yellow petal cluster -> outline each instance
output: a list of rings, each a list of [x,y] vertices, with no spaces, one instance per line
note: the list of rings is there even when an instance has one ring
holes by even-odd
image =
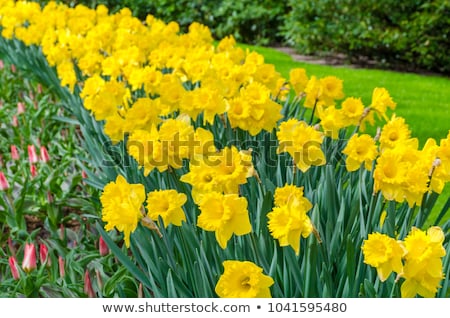
[[[125,246],[129,247],[130,243],[130,234],[134,232],[139,222],[143,216],[141,210],[143,204],[145,200],[145,189],[143,185],[139,184],[129,184],[123,176],[119,175],[115,181],[111,182],[106,185],[100,198],[102,205],[102,220],[106,222],[105,229],[107,230],[111,230],[115,228],[119,231],[124,233]]]
[[[409,138],[409,130],[406,130],[403,119],[399,117],[394,117],[385,127],[382,131],[380,139],[381,154],[377,159],[374,174],[374,189],[376,192],[381,191],[385,198],[399,202],[407,201],[410,207],[421,204],[424,194],[430,191],[434,191],[438,193],[442,192],[444,184],[450,180],[449,175],[445,172],[450,162],[450,157],[446,155],[449,138],[442,140],[439,147],[433,139],[428,139],[422,149],[418,149],[418,140]]]
[[[334,105],[336,100],[342,99],[344,97],[343,88],[343,81],[335,76],[329,76],[319,79],[318,80],[316,76],[312,76],[307,83],[304,92],[306,96],[304,106],[309,108],[320,107],[326,107]]]
[[[346,162],[346,167],[348,171],[357,171],[364,162],[364,168],[370,171],[372,168],[372,163],[377,158],[378,152],[374,139],[370,135],[364,134],[359,136],[355,134],[348,141],[346,146],[342,152],[347,155]]]
[[[396,145],[400,145],[409,142],[410,138],[411,132],[405,122],[404,118],[393,115],[390,121],[387,122],[383,127],[381,131],[380,140],[380,145],[381,151],[386,149],[390,149],[395,148]]]
[[[392,272],[402,273],[403,269],[402,259],[404,252],[401,243],[390,237],[384,234],[376,233],[371,233],[364,242],[362,249],[364,257],[364,263],[376,268],[379,277],[381,281],[385,281]]]
[[[181,226],[183,221],[186,221],[186,217],[182,208],[187,200],[187,196],[183,193],[179,193],[175,190],[156,190],[149,193],[148,194],[146,202],[147,204],[148,217],[157,222],[160,216],[161,217],[166,227],[170,224],[173,224],[177,226]]]
[[[186,159],[193,155],[195,147],[194,140],[194,129],[191,125],[188,118],[179,117],[176,119],[168,119],[163,122],[158,130],[155,125],[151,125],[149,130],[137,129],[130,135],[127,144],[128,153],[138,162],[139,166],[144,168],[144,175],[148,175],[154,168],[161,172],[167,170],[169,166],[177,169],[183,167],[183,159]]]
[[[401,293],[402,297],[410,298],[419,295],[423,297],[434,297],[440,285],[440,281],[444,278],[442,258],[446,254],[443,244],[445,237],[444,233],[441,228],[435,226],[430,228],[425,232],[417,228],[413,227],[410,232],[403,241],[398,241],[384,234],[376,233],[369,234],[368,239],[364,241],[362,248],[365,263],[376,268],[379,277],[381,281],[385,281],[392,272],[396,272],[398,276],[397,279],[402,278],[401,287]]]
[[[237,97],[229,101],[228,117],[232,128],[237,127],[248,131],[252,135],[258,134],[262,129],[266,130],[270,130],[276,126],[278,120],[281,119],[281,105],[270,98],[272,97],[269,88],[258,82],[253,82],[241,88]]]
[[[342,111],[343,119],[347,126],[351,125],[355,125],[355,126],[359,125],[361,119],[363,115],[364,110],[364,106],[360,98],[348,97],[342,102],[341,107]]]
[[[279,241],[280,246],[291,246],[297,255],[300,253],[300,238],[302,237],[306,238],[313,232],[313,226],[307,214],[307,213],[312,207],[311,202],[303,196],[303,187],[298,187],[291,185],[285,185],[287,186],[275,189],[275,206],[272,211],[268,213],[268,227],[272,236]]]
[[[245,197],[240,197],[236,194],[223,194],[216,192],[209,192],[211,193],[204,194],[199,204],[199,208],[201,213],[198,217],[197,224],[199,227],[207,231],[214,231],[218,243],[221,248],[225,249],[229,240],[233,234],[238,235],[244,235],[250,233],[252,229],[247,208],[248,203]]]
[[[279,142],[277,153],[288,152],[291,156],[297,166],[301,171],[305,172],[312,166],[320,166],[325,164],[326,162],[325,156],[321,148],[321,145],[324,137],[322,133],[309,126],[304,121],[300,121],[292,118],[281,123],[277,132],[277,138]]]
[[[443,244],[445,236],[442,230],[438,227],[431,227],[425,232],[417,228],[413,228],[404,241],[406,251],[403,275],[405,279],[401,287],[402,297],[413,297],[417,294],[423,297],[434,297],[437,291],[440,286],[440,282],[444,277],[442,261],[442,257],[446,254]]]
[[[431,152],[435,149],[435,154],[430,173],[431,175],[430,187],[433,191],[437,193],[441,193],[446,183],[450,181],[450,129],[446,138],[440,140],[440,145],[436,147],[434,140],[430,139],[427,143],[425,147],[430,144]]]
[[[263,269],[252,262],[246,261],[240,261],[228,260],[223,262],[224,270],[217,283],[215,290],[218,296],[222,298],[271,298],[270,287],[274,284],[274,280],[269,276],[263,274]]]
[[[378,88],[378,87],[373,90],[372,99],[372,101],[370,107],[372,109],[377,113],[377,115],[386,119],[387,119],[386,114],[386,112],[388,107],[394,110],[396,106],[396,104],[392,99],[388,91],[384,88]]]
[[[308,82],[308,78],[306,72],[306,70],[302,68],[295,68],[290,70],[289,77],[289,83],[292,87],[294,90],[296,95],[298,96],[302,93],[303,93],[306,86]]]
[[[191,184],[193,188],[192,193],[195,202],[200,202],[202,195],[212,191],[221,193],[232,194],[237,194],[239,190],[239,185],[247,183],[247,178],[252,176],[254,172],[251,153],[240,151],[234,146],[230,147],[226,147],[220,151],[206,156],[199,156],[191,158],[189,166],[190,171],[179,179],[182,181]]]

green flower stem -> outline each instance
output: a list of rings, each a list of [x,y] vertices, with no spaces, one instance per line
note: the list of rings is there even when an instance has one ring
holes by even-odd
[[[318,100],[316,98],[312,111],[311,116],[309,121],[309,125],[313,125],[312,124],[314,117],[315,112],[317,105]]]
[[[392,283],[392,287],[391,289],[389,298],[393,298],[394,296],[395,291],[396,289],[397,283],[399,279],[399,277],[397,277],[394,281],[393,285]]]

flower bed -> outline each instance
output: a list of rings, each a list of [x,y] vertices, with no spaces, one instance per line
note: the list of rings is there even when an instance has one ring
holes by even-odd
[[[241,50],[230,35],[215,45],[207,27],[192,23],[187,33],[180,33],[176,22],[164,23],[151,15],[142,23],[126,8],[111,16],[103,5],[94,10],[81,6],[72,9],[52,2],[42,9],[36,3],[1,1],[0,12],[2,34],[1,49],[55,90],[80,123],[86,149],[92,157],[86,182],[103,191],[100,200],[103,208],[97,228],[113,253],[142,284],[148,297],[344,297],[447,296],[448,279],[448,230],[450,226],[445,207],[436,220],[429,220],[431,208],[450,177],[450,134],[438,143],[430,138],[421,150],[403,118],[391,113],[396,105],[385,88],[374,88],[371,104],[364,106],[358,97],[344,97],[342,80],[332,76],[321,78],[309,76],[301,69],[293,69],[286,80],[258,53]],[[365,126],[383,125],[376,136],[364,134]],[[123,232],[123,242],[109,235],[106,231]]]

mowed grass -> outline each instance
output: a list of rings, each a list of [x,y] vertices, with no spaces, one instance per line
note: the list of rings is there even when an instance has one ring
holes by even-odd
[[[366,106],[370,105],[372,92],[375,87],[384,87],[389,91],[397,106],[394,112],[398,116],[404,117],[412,132],[412,137],[418,138],[422,148],[428,138],[433,138],[439,143],[440,139],[446,138],[450,129],[450,79],[442,76],[426,75],[371,69],[354,68],[347,66],[334,66],[320,65],[294,61],[290,55],[274,49],[254,46],[242,45],[244,47],[264,55],[266,63],[274,64],[276,68],[284,77],[288,78],[290,69],[298,67],[304,68],[309,76],[315,75],[319,78],[326,76],[335,76],[343,80],[345,97],[360,97]],[[433,210],[433,215],[437,215],[443,208],[450,196],[450,184],[448,183],[439,198]],[[376,128],[371,128],[372,134]]]
[[[412,137],[418,137],[422,146],[429,137],[438,140],[446,137],[450,129],[450,79],[442,76],[436,76],[380,70],[355,68],[340,66],[331,66],[311,64],[295,61],[287,54],[274,49],[251,46],[245,46],[264,55],[266,63],[274,64],[276,68],[283,76],[288,77],[290,69],[297,67],[304,68],[309,76],[314,75],[318,77],[333,75],[343,80],[345,96],[361,97],[364,105],[368,106],[371,101],[372,92],[375,87],[385,87],[390,93],[397,106],[394,112],[399,116],[404,117],[412,132]]]

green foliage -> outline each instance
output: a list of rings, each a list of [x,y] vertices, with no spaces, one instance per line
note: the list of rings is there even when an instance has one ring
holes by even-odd
[[[43,60],[39,59],[40,53],[31,51],[25,52],[19,43],[9,42],[10,50],[5,50],[5,42],[1,39],[0,57],[19,64],[16,68],[6,62],[0,71],[0,171],[5,174],[11,188],[0,192],[0,297],[86,297],[83,280],[86,271],[90,274],[93,291],[100,297],[136,297],[139,283],[111,254],[100,256],[98,246],[99,235],[91,226],[98,218],[99,202],[94,198],[99,196],[94,189],[86,186],[82,179],[81,166],[86,165],[87,154],[80,145],[80,133],[79,122],[64,110],[64,105],[56,94],[63,94],[64,90],[58,89],[58,82],[51,83],[52,72],[38,73],[43,67],[49,69]],[[38,258],[36,269],[27,274],[21,267],[24,256],[24,246],[26,242],[34,243],[37,248],[42,244],[48,246],[50,267]],[[46,145],[50,158],[49,162],[35,162],[37,174],[33,177],[30,172],[27,145],[35,145],[39,156],[39,145]],[[15,257],[18,262],[19,279],[13,278],[8,261],[9,257]],[[12,159],[10,145],[17,146],[19,159]],[[17,114],[17,102],[23,103],[26,112]],[[12,124],[13,116],[17,117],[17,127]],[[27,62],[19,62],[20,57]],[[30,72],[30,66],[35,72]]]
[[[286,9],[285,3],[282,1],[266,0],[262,1],[257,1],[247,0],[241,1],[223,0],[220,4],[213,12],[213,20],[208,24],[216,38],[222,38],[230,34],[235,37],[237,41],[248,43],[253,43],[261,45],[265,45],[280,42],[280,37],[278,33],[278,28],[282,23]]]
[[[400,64],[409,69],[424,69],[446,73],[450,72],[450,59],[447,53],[450,48],[448,36],[450,32],[450,5],[448,1],[442,0],[425,1],[421,0],[397,1],[388,0],[376,1],[339,0],[295,1],[290,0],[289,5],[291,9],[286,18],[283,33],[288,42],[302,52],[309,54],[346,53],[351,59],[362,59],[376,60],[377,64],[392,65]]]
[[[6,65],[4,69],[0,70],[0,100],[3,105],[0,109],[0,116],[2,124],[0,132],[0,155],[3,159],[0,165],[1,170],[9,181],[11,188],[0,194],[0,221],[4,222],[1,227],[3,230],[8,229],[9,234],[18,234],[27,230],[25,217],[34,217],[35,221],[45,223],[53,229],[57,229],[68,212],[68,200],[77,193],[82,194],[80,185],[81,181],[81,176],[73,159],[81,149],[76,147],[76,126],[60,122],[58,118],[62,112],[61,105],[55,101],[54,97],[48,90],[28,79],[24,79],[24,73],[19,70],[10,71],[10,65]],[[41,159],[31,165],[29,161],[28,147],[33,146],[38,155],[43,152],[41,145],[49,154],[49,159],[46,163]],[[18,158],[12,155],[11,146],[16,148]],[[2,230],[0,234],[0,243],[5,240]],[[24,108],[24,112],[18,112],[18,104]],[[30,172],[33,165],[35,169],[35,176]]]

